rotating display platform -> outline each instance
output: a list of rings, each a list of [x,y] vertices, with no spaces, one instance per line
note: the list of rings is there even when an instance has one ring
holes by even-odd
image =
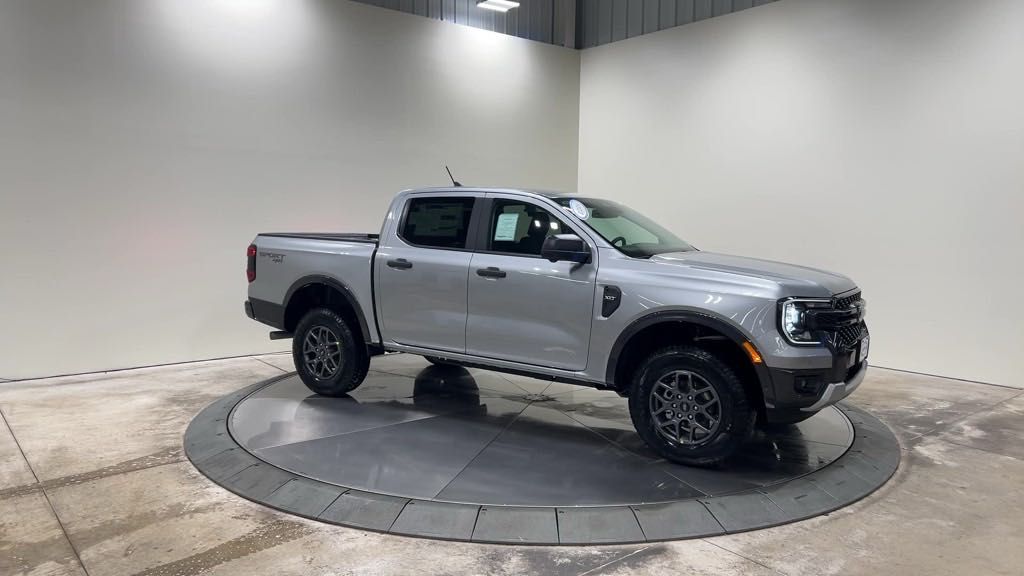
[[[299,515],[341,525],[414,536],[485,542],[536,544],[628,543],[698,537],[762,528],[823,514],[859,499],[881,486],[897,470],[900,447],[884,423],[849,404],[825,409],[805,422],[770,432],[759,431],[732,462],[719,470],[681,466],[659,458],[635,433],[625,400],[612,392],[452,366],[433,366],[417,356],[392,355],[376,358],[366,381],[346,398],[326,398],[310,392],[294,373],[256,384],[213,403],[195,418],[186,432],[185,449],[192,463],[213,481],[246,498]]]

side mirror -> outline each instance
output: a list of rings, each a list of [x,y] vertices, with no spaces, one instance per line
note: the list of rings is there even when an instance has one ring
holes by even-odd
[[[552,262],[563,261],[569,261],[581,264],[589,263],[591,259],[591,253],[589,247],[585,241],[575,234],[558,234],[547,237],[542,245],[541,254],[542,257]]]

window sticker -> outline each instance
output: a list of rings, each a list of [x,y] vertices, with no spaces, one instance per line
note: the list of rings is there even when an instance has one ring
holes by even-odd
[[[589,214],[588,210],[584,204],[578,200],[572,199],[569,203],[569,207],[572,212],[578,217],[583,220],[587,220],[589,218]]]
[[[518,225],[519,213],[504,213],[498,215],[494,235],[493,241],[515,241]]]

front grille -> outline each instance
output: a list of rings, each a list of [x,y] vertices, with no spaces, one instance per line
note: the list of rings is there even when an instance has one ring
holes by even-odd
[[[837,348],[844,349],[848,349],[860,340],[864,327],[864,323],[862,322],[855,325],[842,328],[836,333],[836,341],[834,342]]]
[[[861,299],[861,292],[858,291],[849,295],[841,297],[835,297],[833,300],[833,308],[840,310],[850,308],[853,304]]]
[[[865,323],[861,322],[854,325],[840,328],[831,338],[833,346],[840,350],[847,350],[852,348],[855,344],[861,340],[865,327]],[[861,292],[858,291],[851,294],[840,297],[833,298],[833,308],[837,310],[844,310],[854,307],[861,299]]]

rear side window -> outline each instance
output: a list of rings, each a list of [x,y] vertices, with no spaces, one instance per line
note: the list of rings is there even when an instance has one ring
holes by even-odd
[[[419,246],[442,248],[465,248],[474,201],[473,197],[431,197],[429,198],[414,198],[409,201],[400,236],[409,243]]]

